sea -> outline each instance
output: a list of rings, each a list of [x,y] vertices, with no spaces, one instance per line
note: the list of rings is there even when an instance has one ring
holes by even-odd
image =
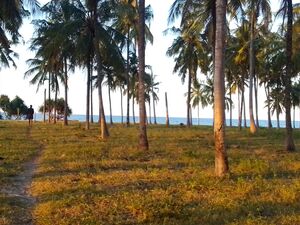
[[[193,118],[192,120],[192,124],[195,125],[213,126],[213,119],[211,118],[198,118]],[[172,125],[182,125],[186,124],[186,118],[180,117],[170,117],[168,122]],[[79,115],[75,114],[68,117],[68,120],[71,120],[83,122],[87,119],[85,115]],[[166,118],[164,117],[156,117],[157,124],[166,124]],[[122,121],[122,117],[120,116],[112,116],[113,123],[121,123]],[[267,127],[268,125],[268,121],[266,120],[259,120],[259,126],[262,127]],[[36,113],[34,119],[38,121],[42,121],[43,119],[43,114],[39,113]],[[238,119],[232,119],[232,126],[238,126]],[[285,126],[285,122],[284,120],[280,120],[280,128],[284,128]],[[295,121],[295,128],[299,128],[300,127],[300,123],[299,121]],[[99,120],[99,117],[96,115],[93,116],[93,121],[96,122]],[[272,119],[272,123],[273,127],[277,127],[277,121]],[[110,117],[106,115],[106,120],[108,124],[110,121]],[[247,119],[246,123],[249,128],[251,122]],[[230,123],[229,119],[226,119],[226,125],[229,125]],[[135,122],[138,123],[139,119],[138,117],[135,117]],[[125,124],[126,120],[126,118],[124,115],[123,117],[123,121]],[[133,117],[130,117],[130,122],[133,123]],[[151,123],[154,123],[154,119],[152,116],[151,121]],[[148,118],[148,123],[150,123],[150,118]],[[242,122],[242,126],[244,126],[244,122]],[[47,119],[47,114],[46,117]]]

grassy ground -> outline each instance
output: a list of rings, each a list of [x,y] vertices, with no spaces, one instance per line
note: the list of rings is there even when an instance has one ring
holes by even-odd
[[[257,135],[251,135],[245,130],[227,129],[227,145],[231,174],[223,179],[214,178],[214,170],[213,133],[210,127],[195,127],[191,129],[179,127],[150,126],[148,130],[150,149],[147,153],[137,149],[137,127],[124,128],[117,124],[110,128],[111,136],[109,140],[105,141],[98,139],[99,128],[95,125],[88,131],[84,131],[84,124],[74,123],[67,127],[36,123],[31,130],[30,138],[26,140],[26,125],[1,123],[0,135],[1,141],[0,156],[11,157],[16,166],[6,167],[0,166],[1,172],[6,177],[18,172],[22,161],[25,161],[35,153],[32,147],[42,145],[43,150],[30,192],[38,201],[32,213],[36,225],[99,224],[107,225],[118,224],[153,224],[180,225],[209,224],[213,225],[224,224],[277,224],[300,224],[300,153],[287,153],[283,151],[284,130],[276,130],[260,129]],[[8,151],[15,144],[3,149],[15,135],[18,131],[23,138],[21,142],[23,150],[19,159],[13,159],[16,154]],[[295,139],[299,150],[300,131],[294,131]],[[11,215],[7,215],[7,223],[1,224],[10,224]],[[1,185],[9,182],[2,178]],[[0,216],[4,208],[0,206]]]
[[[0,165],[0,225],[15,224],[19,224],[20,220],[25,221],[29,216],[28,206],[27,201],[13,194],[6,194],[9,193],[15,193],[17,188],[16,179],[22,172],[24,163],[29,161],[36,155],[38,148],[38,143],[34,142],[30,137],[30,131],[26,122],[14,122],[0,121],[0,158],[1,156]]]

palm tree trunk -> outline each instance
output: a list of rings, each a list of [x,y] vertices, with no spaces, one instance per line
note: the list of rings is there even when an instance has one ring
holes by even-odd
[[[87,66],[87,85],[86,102],[86,121],[85,128],[87,131],[90,127],[90,80],[91,74],[90,59],[88,59]]]
[[[267,106],[268,122],[268,128],[272,128],[271,114],[270,103],[269,89],[268,85],[267,88],[265,84],[265,90],[267,101]]]
[[[121,122],[123,125],[124,120],[123,122],[123,97],[122,88],[120,85],[120,91],[121,97],[120,95],[121,99]]]
[[[293,106],[293,128],[295,128],[295,113],[296,109],[295,111],[295,106]]]
[[[149,146],[148,142],[146,125],[145,116],[145,90],[144,85],[145,63],[145,0],[139,0],[139,5],[138,9],[139,13],[138,28],[139,32],[138,41],[138,48],[139,70],[139,103],[139,115],[140,119],[139,124],[139,147],[144,150],[148,150]]]
[[[198,125],[200,125],[199,114],[199,110],[200,112],[199,107],[199,103],[197,106],[197,113],[198,121]]]
[[[64,58],[64,73],[65,89],[65,93],[64,110],[64,126],[67,126],[68,124],[68,116],[67,118],[68,112],[68,81],[67,64],[67,58]]]
[[[279,110],[277,106],[276,111],[277,125],[277,129],[281,128],[280,127],[279,113]]]
[[[97,69],[98,87],[99,104],[100,116],[100,125],[101,135],[100,135],[102,139],[105,139],[109,137],[109,132],[107,127],[105,115],[104,110],[102,92],[102,86],[103,76],[101,72],[102,72],[102,67],[101,58],[99,50],[98,41],[98,33],[97,31],[95,36],[96,36],[94,40],[94,46],[96,55],[97,65]]]
[[[245,97],[243,94],[243,106],[244,120],[244,127],[247,128],[247,124],[246,111],[246,104]]]
[[[93,62],[91,62],[91,72],[90,87],[90,119],[91,123],[94,123],[93,116]]]
[[[238,91],[238,124],[239,130],[241,130],[242,124],[242,102],[240,100],[240,90],[238,89],[237,93]]]
[[[165,92],[165,98],[166,112],[166,126],[169,127],[169,118],[168,105],[167,92]]]
[[[54,124],[56,124],[57,120],[57,100],[58,88],[58,84],[59,83],[55,82],[55,92],[54,107]]]
[[[190,110],[191,107],[190,106],[191,86],[191,80],[192,76],[191,67],[189,68],[188,81],[188,85],[187,100],[187,126],[190,127],[191,125]]]
[[[153,108],[154,120],[154,124],[157,124],[156,116],[155,103],[154,93],[152,98],[153,102]],[[152,92],[153,94],[153,89]]]
[[[130,67],[129,62],[130,64],[129,59],[129,43],[130,45],[129,40],[130,29],[128,25],[127,36],[127,57],[126,74],[127,90],[127,105],[126,122],[126,123],[127,128],[130,124],[130,117],[129,113],[130,114],[129,110],[130,104],[130,87],[129,70],[129,65]]]
[[[46,120],[46,89],[44,89],[44,100],[43,115],[43,121],[45,124]]]
[[[293,16],[293,9],[292,0],[286,0],[287,2],[287,22],[286,43],[286,73],[284,77],[285,85],[285,93],[284,98],[286,117],[286,130],[285,149],[288,151],[295,151],[295,146],[293,138],[293,131],[291,123],[291,88],[292,66],[292,48]]]
[[[254,12],[254,8],[252,7],[251,11],[251,15],[250,34],[250,44],[249,57],[250,63],[249,83],[249,106],[250,126],[250,131],[251,133],[255,133],[257,129],[254,121],[253,108],[253,80],[254,76],[255,58],[254,40],[255,22],[256,22],[255,19],[256,17]]]
[[[136,124],[135,115],[135,108],[134,110],[135,106],[134,97],[132,97],[132,111],[133,123]]]
[[[221,177],[228,173],[229,168],[225,145],[225,90],[224,67],[225,45],[226,9],[226,2],[222,0],[216,0],[216,40],[215,44],[214,83],[214,128],[215,150],[215,172],[217,176]]]
[[[193,120],[192,111],[192,107],[190,105],[190,126],[194,125],[193,124]]]
[[[255,101],[256,117],[256,122],[257,128],[259,128],[259,124],[258,111],[258,78],[257,80],[256,76],[254,76],[254,89]]]
[[[229,90],[229,94],[230,104],[230,127],[232,127],[232,97],[231,90]]]
[[[48,89],[48,102],[49,100],[48,105],[48,123],[52,122],[51,121],[51,107],[50,103],[51,97],[50,93],[51,89],[51,75],[49,72],[49,76]]]
[[[108,91],[109,101],[110,115],[110,124],[112,125],[113,124],[112,113],[112,109],[111,98],[111,94],[110,87],[108,84]]]
[[[151,100],[150,98],[148,103],[149,109],[149,118],[148,116],[149,120],[149,123],[152,124],[151,113]]]

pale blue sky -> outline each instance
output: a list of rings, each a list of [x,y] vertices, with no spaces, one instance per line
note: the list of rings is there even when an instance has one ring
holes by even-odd
[[[154,42],[153,46],[148,45],[146,53],[146,64],[152,65],[154,74],[157,74],[157,81],[161,82],[159,89],[159,96],[160,100],[156,108],[157,116],[165,116],[164,92],[168,92],[169,112],[171,117],[186,117],[186,101],[184,94],[187,88],[187,84],[182,85],[180,77],[172,73],[174,64],[171,58],[166,57],[166,51],[172,42],[172,36],[163,36],[162,32],[167,28],[167,18],[169,9],[173,1],[171,0],[149,0],[154,12],[154,19],[151,24],[151,30],[154,36]],[[0,70],[0,94],[6,94],[12,99],[17,95],[21,97],[27,105],[32,104],[36,111],[43,101],[43,91],[46,86],[41,88],[36,93],[36,86],[29,85],[29,79],[23,80],[24,73],[28,68],[25,61],[34,56],[28,49],[28,44],[16,46],[15,51],[19,53],[20,57],[16,62],[19,68],[4,69]],[[73,111],[73,114],[85,114],[86,78],[86,71],[82,71],[77,69],[74,74],[70,74],[69,89],[69,104]],[[21,29],[21,33],[24,38],[25,43],[31,38],[33,29],[27,20]],[[120,93],[112,94],[113,108],[113,115],[120,115]],[[201,109],[200,113],[202,118],[212,118],[212,111],[210,107],[209,108]],[[260,90],[259,96],[263,96],[259,106],[261,110],[260,114],[262,118],[267,118],[263,109],[264,90]],[[107,96],[107,89],[103,89],[105,101],[105,113],[109,115]],[[96,90],[94,96],[94,112],[97,113],[98,105]],[[277,0],[271,0],[272,10],[277,10],[279,4]],[[237,118],[237,112],[234,112],[233,118]],[[192,116],[196,117],[196,111],[194,111]],[[136,105],[136,115],[138,115],[138,109]],[[61,95],[63,98],[63,89],[61,89]],[[43,4],[48,1],[42,0]],[[126,107],[124,103],[124,114]]]

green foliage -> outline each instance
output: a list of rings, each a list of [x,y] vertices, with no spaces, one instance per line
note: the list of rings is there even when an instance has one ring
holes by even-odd
[[[65,102],[63,98],[59,98],[56,103],[57,117],[59,118],[63,118],[64,112],[64,106]],[[46,102],[45,112],[49,112],[49,109],[51,113],[54,109],[55,105],[55,101],[51,99],[47,99]],[[70,116],[72,113],[71,107],[70,109],[68,105],[67,107],[67,116]],[[41,105],[39,108],[39,112],[43,112],[44,108],[44,105]]]
[[[6,118],[11,119],[12,116],[16,116],[15,117],[19,116],[19,118],[25,118],[27,115],[28,108],[24,103],[24,102],[21,98],[17,96],[11,101],[10,100],[7,95],[1,95],[0,98],[0,107],[3,111],[5,114]]]
[[[299,200],[300,186],[299,180],[300,162],[300,153],[287,154],[281,141],[284,136],[284,130],[274,130],[260,129],[259,134],[251,135],[245,130],[240,131],[236,128],[227,129],[227,144],[231,173],[227,178],[219,179],[214,176],[214,145],[212,127],[194,127],[190,129],[174,126],[169,129],[162,126],[148,126],[150,145],[149,151],[143,152],[136,147],[136,127],[125,128],[120,125],[111,126],[111,139],[107,141],[98,139],[98,126],[94,124],[87,133],[83,124],[74,122],[67,127],[37,123],[31,128],[30,139],[22,139],[26,149],[33,144],[44,147],[30,192],[38,200],[33,211],[33,217],[36,225],[87,224],[166,224],[171,225],[214,224],[299,224],[300,220],[299,214],[300,210]],[[1,127],[16,133],[24,133],[22,125],[17,123],[1,123]],[[16,145],[14,139],[3,139],[0,143]],[[300,132],[295,130],[294,134],[296,140],[300,138]],[[29,160],[22,157],[14,160]],[[22,155],[29,152],[22,151]],[[14,134],[9,133],[7,138]],[[5,203],[7,211],[9,206]],[[7,172],[12,169],[7,167]]]

